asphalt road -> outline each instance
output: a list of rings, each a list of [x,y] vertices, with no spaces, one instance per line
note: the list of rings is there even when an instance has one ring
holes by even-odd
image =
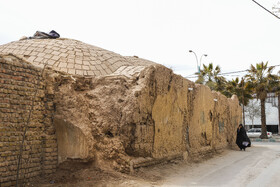
[[[280,142],[252,142],[252,147],[246,149],[246,151],[238,151],[230,150],[226,151],[222,154],[201,163],[191,165],[191,166],[184,168],[168,177],[164,181],[160,186],[215,186],[258,187],[280,187]]]

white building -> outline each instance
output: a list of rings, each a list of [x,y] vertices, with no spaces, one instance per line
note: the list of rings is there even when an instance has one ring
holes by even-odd
[[[267,130],[271,132],[276,133],[278,132],[278,122],[279,124],[278,115],[278,101],[277,97],[272,97],[274,96],[270,94],[266,101],[265,108],[266,106],[266,118]],[[255,117],[252,125],[252,120],[249,118],[248,113],[245,112],[245,121],[246,129],[249,129],[253,127],[254,124],[254,127],[260,127],[261,125],[261,117]],[[252,100],[257,102],[257,107],[261,107],[260,104],[260,100],[257,101],[256,99]]]

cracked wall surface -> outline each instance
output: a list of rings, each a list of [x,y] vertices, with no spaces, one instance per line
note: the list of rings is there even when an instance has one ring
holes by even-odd
[[[35,72],[32,81],[36,77],[40,79],[40,90],[34,114],[38,114],[39,120],[31,124],[33,134],[28,131],[28,136],[36,141],[36,149],[29,146],[32,151],[38,149],[38,159],[47,159],[39,165],[43,170],[36,170],[35,174],[29,176],[33,177],[43,172],[54,172],[59,163],[66,161],[76,161],[83,162],[105,169],[113,169],[124,172],[131,172],[134,168],[158,163],[175,158],[183,158],[189,160],[195,160],[217,150],[230,146],[234,146],[236,129],[241,119],[241,110],[237,97],[227,98],[219,93],[211,91],[208,87],[196,84],[174,73],[169,69],[153,62],[136,57],[123,57],[117,54],[75,40],[62,39],[58,40],[36,40],[20,41],[0,46],[0,52],[9,52],[15,55],[1,55],[10,57],[9,67],[5,64],[7,60],[1,60],[0,81],[1,81],[0,98],[1,134],[10,134],[10,123],[7,116],[13,116],[20,121],[20,116],[9,107],[29,106],[31,101],[15,106],[11,103],[27,98],[14,86],[9,85],[13,78],[5,75],[11,73],[23,87],[30,85],[30,80],[21,75],[25,72]],[[6,154],[7,149],[11,149],[7,142],[11,141],[18,145],[22,131],[14,134],[15,140],[0,138],[0,154]],[[0,172],[5,173],[6,160],[0,157]],[[4,182],[14,183],[14,167],[12,176]],[[41,76],[37,73],[42,72],[42,67],[46,67],[46,71]],[[109,72],[105,72],[106,66],[113,66]],[[26,152],[28,159],[33,153]],[[18,93],[17,97],[13,97],[13,92]],[[42,130],[47,135],[42,137]],[[17,158],[13,157],[13,164]],[[24,125],[23,120],[19,125]],[[9,110],[9,114],[4,112]],[[19,148],[15,146],[15,151]]]
[[[87,142],[88,147],[87,152],[88,157],[80,157],[85,160],[94,158],[97,166],[105,167],[106,166],[122,171],[128,171],[131,163],[140,158],[153,159],[162,159],[172,157],[181,156],[185,153],[193,158],[234,144],[235,134],[235,130],[241,118],[241,110],[236,97],[229,99],[219,93],[211,91],[208,87],[201,85],[196,85],[192,82],[180,76],[175,74],[169,69],[160,65],[147,67],[137,75],[132,77],[114,76],[108,77],[87,79],[81,78],[74,80],[70,78],[59,78],[61,82],[56,94],[56,110],[55,119],[63,120],[80,129]]]

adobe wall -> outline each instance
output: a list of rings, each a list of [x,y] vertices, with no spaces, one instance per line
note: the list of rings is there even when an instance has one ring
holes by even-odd
[[[196,85],[192,82],[178,75],[173,74],[171,70],[161,66],[157,66],[154,70],[150,69],[150,72],[145,72],[149,77],[145,80],[147,81],[141,92],[142,93],[138,100],[141,109],[146,108],[142,113],[151,113],[154,129],[141,125],[137,129],[142,129],[136,132],[136,141],[135,151],[141,151],[141,147],[149,142],[151,150],[147,150],[149,156],[156,158],[170,157],[182,154],[191,156],[192,160],[212,151],[235,145],[236,128],[241,121],[241,108],[239,105],[237,97],[227,98],[223,95],[219,93],[211,91],[208,87],[201,85]],[[149,137],[153,137],[153,142],[148,139],[144,139],[142,134],[146,134],[150,132]]]
[[[24,130],[28,117],[28,112],[31,108],[33,96],[37,89],[32,116],[27,130],[20,173],[20,178],[30,179],[35,176],[55,172],[58,163],[72,160],[91,163],[98,167],[106,169],[111,168],[125,172],[129,172],[138,167],[158,163],[173,158],[195,159],[227,146],[234,146],[236,129],[241,119],[241,110],[236,97],[229,99],[219,93],[213,92],[207,87],[202,85],[196,85],[192,82],[178,75],[173,74],[172,70],[160,65],[149,66],[139,73],[129,77],[119,75],[99,77],[85,77],[73,76],[48,70],[42,75],[42,68],[36,68],[28,63],[11,55],[0,55],[0,62],[0,166],[1,186],[14,186],[19,152]]]
[[[112,76],[92,78],[65,76],[61,77],[57,74],[48,75],[59,85],[51,89],[56,90],[55,98],[56,110],[54,121],[57,128],[58,137],[63,137],[63,141],[58,141],[58,150],[64,150],[59,156],[59,162],[71,159],[79,159],[84,162],[93,161],[97,167],[107,167],[126,172],[136,167],[160,162],[169,159],[180,157],[194,159],[227,146],[234,146],[235,131],[241,119],[241,110],[236,97],[229,99],[219,93],[213,92],[207,87],[202,85],[196,85],[192,82],[180,76],[173,74],[172,70],[160,65],[146,67],[139,75],[130,77],[118,76]],[[71,138],[69,134],[76,137]]]
[[[15,186],[18,160],[18,157],[20,153],[20,146],[22,142],[25,127],[27,127],[25,139],[23,148],[22,157],[19,173],[19,179],[24,179],[25,182],[34,177],[43,174],[48,174],[56,171],[57,163],[57,146],[54,125],[53,127],[52,119],[54,108],[51,95],[46,94],[44,81],[41,76],[42,69],[36,68],[28,63],[12,55],[0,55],[0,186]],[[32,101],[34,99],[34,107],[28,126],[26,125],[30,111],[32,107]],[[37,88],[38,91],[35,98],[33,96],[36,91]],[[19,184],[21,184],[21,180],[19,180]]]
[[[236,128],[241,119],[241,110],[236,97],[229,99],[219,93],[213,92],[206,86],[198,85],[174,73],[170,69],[152,62],[135,57],[123,57],[117,54],[73,40],[63,39],[59,40],[27,40],[11,43],[1,47],[2,51],[11,52],[29,61],[32,65],[27,62],[15,56],[0,54],[0,186],[14,186],[19,152],[34,94],[37,93],[34,101],[34,110],[27,128],[22,157],[22,162],[20,172],[20,179],[25,178],[25,181],[35,176],[54,172],[59,163],[66,161],[87,162],[101,168],[129,172],[138,167],[158,163],[175,158],[194,159],[228,146],[234,146]],[[53,69],[47,69],[42,75],[42,68],[33,67],[41,64],[49,63]]]
[[[190,122],[189,135],[189,142],[190,154],[194,158],[204,154],[210,151],[224,148],[228,146],[234,146],[235,144],[236,129],[238,125],[241,121],[242,114],[241,113],[241,109],[239,105],[237,97],[227,98],[223,95],[219,93],[211,91],[208,87],[201,85],[196,85],[194,90],[193,109],[193,115]]]

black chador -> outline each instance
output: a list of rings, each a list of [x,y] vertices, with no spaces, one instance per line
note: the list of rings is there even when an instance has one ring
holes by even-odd
[[[242,124],[240,124],[237,130],[237,134],[236,143],[240,149],[241,150],[243,149],[245,152],[246,147],[250,147],[251,146],[251,142],[246,133],[245,129]]]

